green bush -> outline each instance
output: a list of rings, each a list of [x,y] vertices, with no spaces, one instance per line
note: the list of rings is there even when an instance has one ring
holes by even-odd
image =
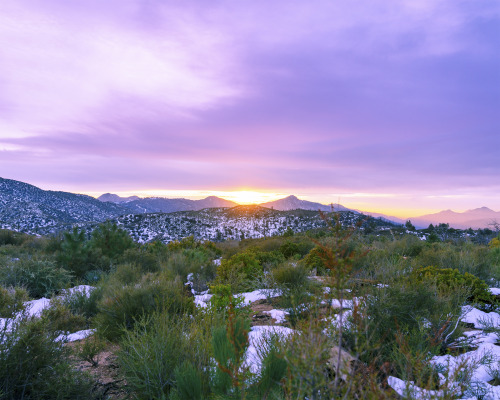
[[[125,251],[133,247],[134,243],[132,239],[126,231],[119,228],[116,224],[104,223],[98,226],[93,232],[89,244],[93,250],[98,250],[101,256],[115,262],[117,261],[119,257],[123,255]]]
[[[24,235],[10,230],[0,229],[0,246],[7,245],[21,245],[24,239]]]
[[[165,312],[155,312],[148,316],[143,316],[136,324],[132,330],[125,332],[121,344],[121,350],[119,354],[119,361],[128,386],[133,390],[135,396],[140,399],[161,399],[170,398],[176,384],[176,375],[183,364],[187,363],[199,372],[201,380],[199,387],[205,395],[208,390],[208,380],[209,350],[203,333],[196,321],[186,315],[174,315]]]
[[[453,292],[441,292],[433,282],[425,280],[417,280],[410,277],[393,283],[389,286],[375,289],[366,297],[353,317],[344,338],[346,347],[352,349],[354,354],[361,354],[362,361],[375,364],[380,367],[384,362],[391,362],[396,339],[402,336],[411,339],[409,352],[413,354],[421,353],[430,354],[443,354],[449,345],[461,334],[461,330],[457,327],[457,322],[461,315],[461,307],[466,297],[466,293],[458,288]]]
[[[57,267],[56,263],[51,260],[23,258],[10,266],[0,269],[0,284],[4,286],[23,287],[28,291],[30,297],[35,298],[48,297],[69,285],[71,280],[72,276],[67,270]]]
[[[70,308],[65,305],[61,299],[53,298],[50,303],[50,307],[43,309],[40,318],[44,320],[46,329],[50,332],[60,333],[73,332],[89,328],[88,327],[86,320],[84,316],[71,313]]]
[[[59,265],[71,271],[76,277],[80,278],[93,268],[91,257],[91,250],[88,241],[84,232],[75,227],[72,232],[65,232],[63,235],[63,239],[60,244],[60,250],[57,255],[57,260]]]
[[[78,291],[74,291],[67,294],[62,297],[62,302],[73,314],[83,316],[86,320],[89,325],[91,320],[98,312],[98,304],[101,299],[103,295],[103,291],[102,287],[98,287],[88,292]]]
[[[290,241],[286,241],[283,245],[280,246],[280,251],[283,255],[287,259],[292,257],[296,255],[300,255],[300,250],[298,245],[297,244]]]
[[[223,259],[220,266],[217,269],[217,273],[216,284],[229,284],[233,293],[244,292],[244,291],[253,289],[254,280],[263,274],[263,268],[259,263],[253,252],[243,252],[235,255],[228,259]]]
[[[495,298],[490,292],[486,283],[477,277],[466,272],[461,274],[457,269],[445,268],[438,268],[434,266],[429,266],[416,269],[412,272],[412,279],[421,282],[431,282],[435,283],[440,291],[446,293],[450,293],[459,290],[465,291],[468,295],[468,300],[473,303],[478,303],[484,306],[486,304],[494,304]]]
[[[315,271],[316,275],[320,275],[321,276],[326,274],[327,270],[323,261],[325,256],[322,248],[317,246],[312,249],[304,259],[303,262],[309,271]]]
[[[202,249],[185,249],[171,253],[163,268],[163,270],[169,274],[173,278],[179,276],[184,283],[190,273],[195,273],[199,274],[204,267],[206,266],[210,267],[212,263],[212,254]]]
[[[8,288],[0,287],[0,318],[8,318],[13,317],[17,313],[25,309],[24,302],[29,300],[28,292],[23,288],[15,287],[17,288]]]
[[[157,253],[154,247],[143,246],[139,248],[131,248],[126,250],[123,255],[123,262],[136,266],[138,270],[142,271],[143,273],[150,272],[158,272],[160,269],[160,261],[162,258]],[[165,249],[166,252],[166,246]]]
[[[99,303],[99,312],[96,318],[97,327],[103,336],[110,340],[116,340],[124,333],[124,329],[132,329],[136,321],[144,315],[163,310],[173,314],[192,313],[194,309],[194,300],[188,294],[180,280],[168,281],[157,275],[146,275],[140,283],[132,286],[115,286],[106,288],[103,297]]]
[[[308,278],[308,271],[306,267],[299,263],[290,262],[286,262],[277,267],[270,272],[279,289],[281,290],[283,294],[290,293],[306,292],[310,286],[310,282]]]
[[[0,331],[0,398],[12,400],[48,400],[57,399],[61,400],[80,399],[84,400],[94,398],[92,391],[92,382],[88,375],[76,370],[70,363],[68,350],[62,343],[54,340],[57,335],[48,332],[42,319],[24,319],[13,322],[11,332]]]

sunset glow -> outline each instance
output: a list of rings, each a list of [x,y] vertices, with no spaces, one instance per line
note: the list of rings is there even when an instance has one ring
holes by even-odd
[[[29,183],[46,189],[95,194],[110,193],[150,196],[201,198],[212,195],[247,204],[269,201],[290,195],[325,204],[336,202],[355,209],[380,210],[390,214],[417,213],[445,209],[467,209],[484,206],[500,211],[500,165],[498,161],[500,114],[500,56],[497,39],[500,35],[500,5],[499,1],[461,2],[440,0],[423,2],[375,0],[361,2],[318,0],[307,2],[204,1],[136,0],[121,1],[55,0],[40,1],[2,0],[0,8],[0,176]]]

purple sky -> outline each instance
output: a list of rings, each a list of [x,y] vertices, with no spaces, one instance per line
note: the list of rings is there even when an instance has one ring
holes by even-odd
[[[43,188],[97,194],[105,192],[132,193],[163,191],[180,194],[247,189],[288,194],[326,203],[339,201],[346,206],[407,216],[450,207],[458,210],[486,206],[500,211],[500,2],[496,0],[445,1],[433,0],[251,1],[83,0],[1,0],[0,5],[0,176],[32,183]]]

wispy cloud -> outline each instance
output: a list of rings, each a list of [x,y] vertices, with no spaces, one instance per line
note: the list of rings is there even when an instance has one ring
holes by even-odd
[[[200,1],[88,0],[3,0],[0,9],[0,175],[61,188],[80,187],[82,191],[108,190],[193,189],[225,190],[240,186],[299,192],[405,194],[419,190],[423,193],[444,188],[459,195],[475,188],[480,196],[498,196],[500,106],[500,60],[496,38],[500,35],[500,5],[495,1],[348,1],[204,2]]]

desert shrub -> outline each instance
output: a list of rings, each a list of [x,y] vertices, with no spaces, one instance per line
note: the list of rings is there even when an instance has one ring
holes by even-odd
[[[50,306],[42,310],[41,319],[44,320],[46,329],[50,332],[66,333],[67,332],[74,332],[88,328],[85,317],[81,315],[78,315],[71,312],[70,308],[65,305],[62,299],[57,298],[53,298],[50,303]]]
[[[429,266],[416,269],[412,272],[412,279],[421,282],[433,282],[441,292],[446,293],[462,290],[468,294],[468,300],[473,303],[478,303],[483,305],[495,303],[495,299],[490,292],[486,283],[477,277],[466,272],[462,274],[457,269],[445,268],[438,268],[434,266]]]
[[[323,328],[314,321],[301,326],[301,331],[294,334],[288,339],[289,343],[286,347],[285,358],[288,365],[287,376],[284,384],[286,392],[290,398],[298,399],[313,398],[323,398],[327,399],[336,398],[340,398],[332,396],[332,378],[326,366],[330,355],[329,352],[333,344],[332,340],[322,332]]]
[[[28,292],[23,288],[16,287],[6,288],[0,286],[0,318],[8,318],[13,317],[17,313],[25,309],[24,302],[29,300]]]
[[[375,362],[379,367],[386,362],[391,362],[391,356],[396,339],[400,335],[411,337],[410,347],[414,353],[425,350],[426,354],[434,354],[443,353],[446,349],[458,336],[461,332],[457,324],[466,295],[463,291],[459,290],[449,293],[441,293],[432,282],[409,279],[402,279],[388,287],[374,288],[371,294],[367,295],[351,318],[351,325],[347,326],[348,331],[345,336],[346,346],[359,354],[362,361],[369,363]]]
[[[103,291],[102,287],[97,287],[88,291],[73,291],[61,297],[63,304],[70,310],[72,314],[83,316],[89,325],[91,320],[98,312],[98,304],[103,295]]]
[[[117,283],[117,284],[128,285],[134,284],[140,281],[143,275],[143,273],[140,268],[139,268],[134,264],[128,263],[124,264],[122,263],[117,265],[115,270],[112,272],[108,278],[108,280],[111,280]]]
[[[128,385],[139,399],[158,399],[171,398],[170,394],[174,390],[176,381],[176,372],[183,364],[187,363],[200,373],[201,378],[200,389],[206,395],[208,388],[209,347],[202,331],[195,320],[186,315],[173,315],[165,311],[143,316],[136,324],[132,330],[125,332],[121,342],[121,350],[119,354],[119,359],[121,367]]]
[[[298,245],[297,244],[290,241],[286,241],[285,243],[280,246],[280,251],[283,255],[287,259],[292,257],[296,255],[300,255],[300,250]]]
[[[93,269],[90,246],[88,241],[84,232],[75,227],[72,232],[65,232],[63,235],[63,239],[60,244],[60,250],[57,255],[57,260],[59,265],[69,270],[77,277],[83,277],[89,270]]]
[[[215,262],[211,261],[206,264],[197,266],[193,273],[192,280],[193,289],[197,292],[199,292],[207,290],[211,282],[216,278],[217,265]]]
[[[234,310],[235,314],[248,317],[251,311],[249,306],[245,304],[243,296],[234,296],[231,292],[231,286],[220,284],[209,287],[212,294],[210,301],[209,311],[215,314],[219,314],[227,317],[229,309]]]
[[[10,266],[0,269],[0,282],[3,286],[24,287],[28,292],[30,297],[34,298],[49,297],[61,289],[67,287],[71,281],[72,275],[66,270],[57,266],[55,262],[43,259],[23,258]]]
[[[248,372],[243,367],[244,355],[249,345],[248,334],[250,330],[250,322],[249,318],[241,315],[237,315],[234,311],[234,307],[230,307],[227,323],[213,328],[212,335],[212,347],[214,356],[216,363],[216,368],[211,380],[211,387],[216,396],[224,396],[224,398],[245,398],[244,394],[246,386],[246,382],[249,377]]]
[[[89,244],[93,250],[98,250],[102,257],[106,258],[112,261],[117,261],[120,256],[128,249],[132,248],[134,244],[133,240],[125,230],[121,229],[115,224],[107,223],[102,223],[93,232]]]
[[[312,249],[304,259],[303,262],[306,268],[310,271],[315,271],[315,275],[326,275],[327,271],[323,260],[325,256],[324,251],[321,247],[317,246]]]
[[[293,262],[285,262],[271,271],[271,274],[278,287],[281,291],[283,295],[290,293],[306,292],[311,286],[308,276],[308,271],[306,267],[299,263]]]
[[[143,246],[139,248],[131,248],[126,250],[123,255],[123,263],[131,264],[137,267],[137,269],[143,272],[158,272],[160,269],[160,261],[161,259],[152,246],[151,247]]]
[[[253,289],[253,281],[259,276],[263,274],[263,268],[259,263],[253,253],[249,252],[244,252],[235,255],[228,259],[223,259],[220,266],[217,269],[217,273],[216,284],[229,284],[233,293],[241,292]]]
[[[174,278],[178,275],[182,281],[186,281],[188,274],[192,273],[199,272],[203,266],[212,264],[212,253],[201,249],[183,249],[183,250],[172,253],[163,267],[163,269],[167,272]]]
[[[286,259],[281,251],[272,251],[266,252],[255,250],[254,254],[260,265],[262,265],[264,270],[269,270],[283,263]]]
[[[489,247],[493,249],[494,248],[499,248],[500,246],[500,235],[492,239],[491,240],[488,245],[489,245]]]
[[[132,329],[136,321],[144,315],[157,311],[164,310],[169,313],[180,314],[193,311],[194,307],[193,298],[188,296],[183,284],[180,280],[168,281],[157,275],[147,275],[139,284],[128,286],[114,286],[106,288],[103,297],[99,303],[99,312],[96,318],[97,326],[102,335],[110,340],[116,340],[124,333],[124,329]]]
[[[0,229],[0,245],[18,245],[22,243],[23,239],[22,237],[23,235],[10,230],[2,229]]]
[[[57,335],[48,332],[43,319],[29,319],[25,318],[13,322],[11,331],[0,330],[0,395],[2,399],[16,400],[93,399],[91,379],[83,373],[74,369],[70,363],[68,349],[64,347],[62,342],[58,342],[54,340]]]
[[[97,335],[94,334],[76,345],[74,350],[77,357],[84,361],[90,363],[93,367],[97,367],[99,363],[99,359],[98,355],[104,350],[106,346],[106,342]]]
[[[191,249],[195,249],[207,251],[214,258],[221,256],[221,251],[213,242],[207,241],[201,241],[195,240],[194,236],[190,236],[178,241],[174,241],[167,244],[167,249],[171,252],[175,252],[180,250]]]

